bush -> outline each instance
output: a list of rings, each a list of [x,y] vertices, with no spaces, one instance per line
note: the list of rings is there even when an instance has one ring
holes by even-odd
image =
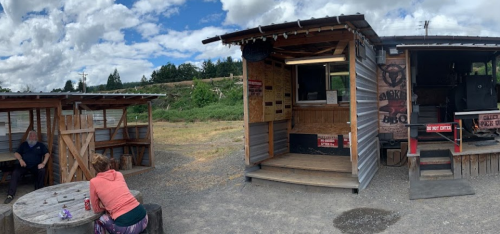
[[[194,85],[194,89],[191,95],[192,99],[192,100],[197,107],[202,107],[206,106],[211,103],[212,103],[218,100],[214,92],[212,92],[209,85],[201,81],[201,80],[197,79],[193,80]]]

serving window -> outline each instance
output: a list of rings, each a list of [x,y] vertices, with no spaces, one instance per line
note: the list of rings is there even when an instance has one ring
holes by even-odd
[[[296,85],[296,101],[298,104],[317,103],[326,103],[326,91],[333,90],[337,91],[337,96],[339,101],[349,101],[349,66],[347,62],[337,62],[335,63],[324,63],[318,64],[296,65],[297,72]]]

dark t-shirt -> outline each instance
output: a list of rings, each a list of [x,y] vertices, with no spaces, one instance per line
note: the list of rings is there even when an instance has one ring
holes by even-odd
[[[38,142],[32,147],[29,146],[28,142],[23,142],[16,151],[16,152],[20,154],[27,165],[27,168],[31,168],[34,167],[43,162],[44,156],[48,151],[47,147],[42,143]]]

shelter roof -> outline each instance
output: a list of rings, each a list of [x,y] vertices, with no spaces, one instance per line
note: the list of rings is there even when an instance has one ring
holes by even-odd
[[[63,109],[72,109],[75,103],[82,104],[89,109],[93,110],[122,108],[133,105],[146,104],[147,102],[165,95],[166,94],[116,93],[76,93],[72,92],[64,93],[50,93],[44,92],[36,93],[32,92],[28,93],[21,93],[5,92],[0,94],[0,101],[3,105],[0,105],[0,110],[39,108],[54,107],[60,103]]]
[[[291,22],[286,22],[278,24],[272,24],[234,32],[222,35],[218,35],[214,37],[203,40],[202,43],[205,44],[221,40],[223,44],[244,44],[255,39],[264,38],[277,39],[277,37],[287,37],[286,34],[295,35],[298,33],[307,33],[312,31],[343,30],[354,31],[361,34],[373,43],[375,44],[380,43],[380,39],[378,36],[365,19],[363,14],[352,15],[328,16],[323,18],[304,20],[299,20]]]

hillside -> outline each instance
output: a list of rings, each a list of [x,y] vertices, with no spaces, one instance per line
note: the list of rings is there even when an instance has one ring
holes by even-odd
[[[185,121],[194,122],[192,121],[223,120],[243,120],[243,94],[241,76],[235,76],[232,78],[216,78],[200,80],[196,80],[138,86],[132,88],[109,91],[111,93],[147,93],[166,94],[166,96],[153,101],[153,119],[156,121],[170,121],[174,122]],[[130,107],[127,111],[129,120],[134,120],[143,121],[147,121],[147,107],[143,105]]]

